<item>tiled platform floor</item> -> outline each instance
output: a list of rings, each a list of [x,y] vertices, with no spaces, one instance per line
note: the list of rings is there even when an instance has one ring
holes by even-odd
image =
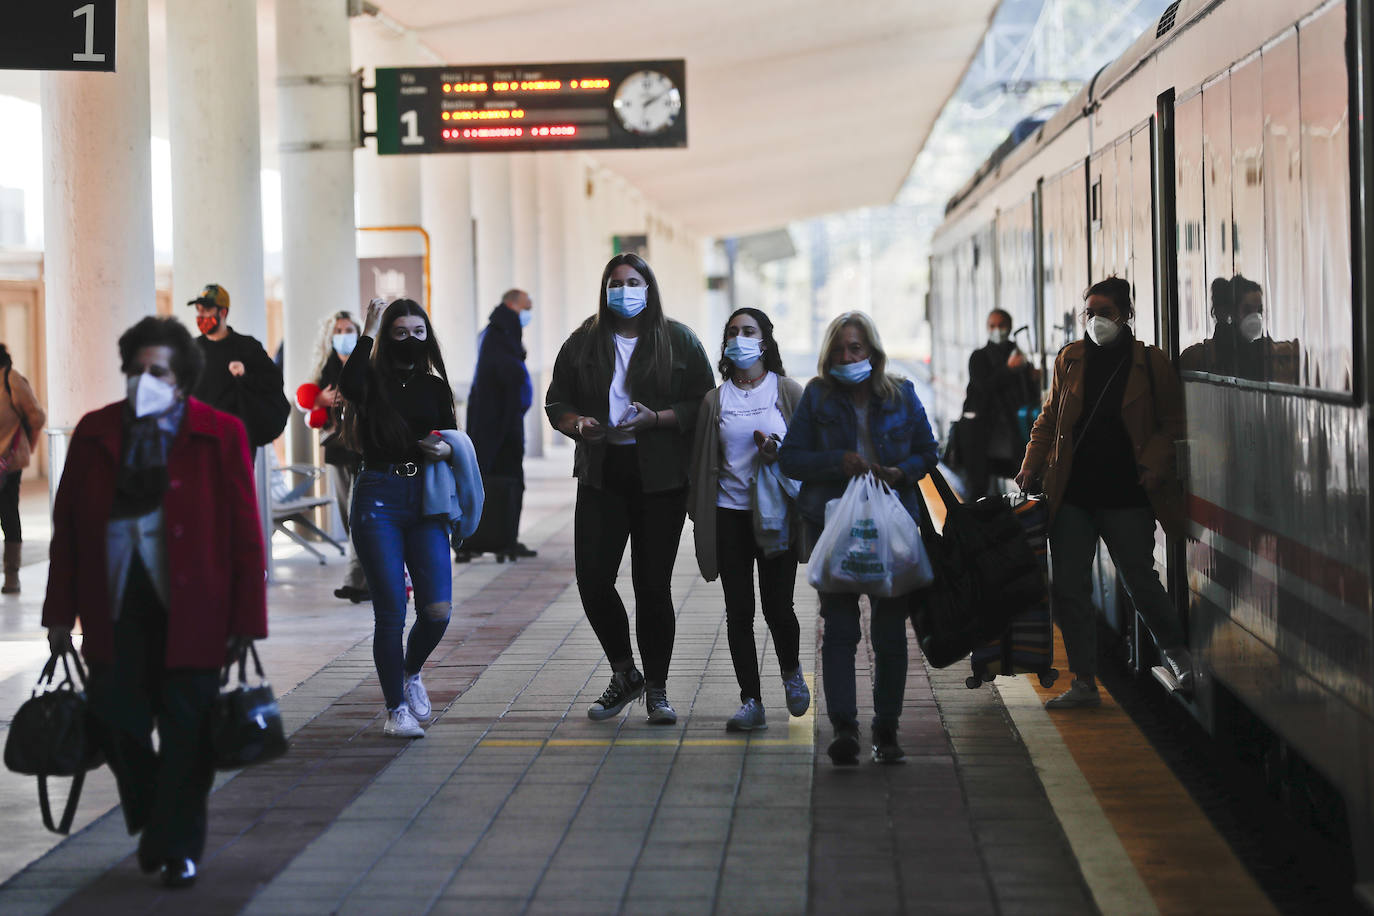
[[[541,556],[510,566],[484,559],[455,569],[455,619],[425,674],[438,716],[423,740],[405,743],[381,737],[381,700],[370,658],[370,613],[329,596],[341,569],[297,557],[282,563],[283,584],[272,587],[272,636],[263,647],[293,738],[293,752],[279,762],[223,777],[211,800],[211,838],[200,882],[191,891],[166,892],[137,871],[106,772],[97,771],[83,803],[87,827],[54,847],[37,825],[31,780],[0,775],[0,811],[19,837],[0,896],[3,913],[721,913],[1067,913],[1160,911],[1095,800],[1101,789],[1074,773],[1071,754],[1053,754],[1058,732],[1025,685],[968,691],[959,668],[930,672],[913,648],[901,737],[910,757],[906,766],[833,768],[823,753],[831,735],[820,701],[806,717],[789,720],[762,616],[757,629],[771,729],[751,736],[728,735],[721,726],[738,703],[718,584],[700,580],[685,536],[674,582],[679,628],[668,692],[681,717],[676,727],[648,726],[641,705],[615,721],[592,723],[583,710],[604,688],[609,672],[572,586],[571,486],[562,459],[533,463],[524,538]],[[42,568],[25,570],[26,594],[6,624],[0,702],[15,706],[43,653],[36,615]],[[817,633],[815,596],[800,576],[795,599],[804,634]],[[821,700],[816,639],[803,637],[803,663]],[[861,699],[867,694],[868,660],[860,656]]]

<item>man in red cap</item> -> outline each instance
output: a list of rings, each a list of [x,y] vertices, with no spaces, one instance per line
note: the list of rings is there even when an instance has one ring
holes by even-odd
[[[255,338],[236,332],[226,323],[231,300],[226,290],[218,284],[209,284],[189,304],[197,309],[197,325],[202,334],[196,341],[204,357],[205,369],[192,395],[198,399],[239,418],[245,425],[251,445],[257,447],[270,443],[282,432],[292,410],[283,390],[282,372]]]

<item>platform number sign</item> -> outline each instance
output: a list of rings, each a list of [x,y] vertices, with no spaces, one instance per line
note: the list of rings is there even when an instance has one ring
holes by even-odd
[[[0,69],[115,71],[115,10],[118,0],[0,0]]]

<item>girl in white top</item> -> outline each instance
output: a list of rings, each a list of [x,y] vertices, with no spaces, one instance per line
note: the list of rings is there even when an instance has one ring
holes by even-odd
[[[692,515],[699,567],[708,581],[720,575],[726,603],[728,640],[740,690],[742,707],[725,723],[728,731],[749,731],[767,728],[754,637],[754,571],[757,564],[764,617],[774,638],[788,711],[799,717],[809,708],[810,696],[799,662],[800,630],[792,603],[798,559],[795,545],[777,556],[766,557],[754,538],[754,480],[765,466],[776,461],[777,449],[803,388],[785,374],[768,316],[760,310],[743,307],[731,315],[724,330],[719,368],[724,383],[705,397],[698,419],[692,472],[693,494],[688,506]]]

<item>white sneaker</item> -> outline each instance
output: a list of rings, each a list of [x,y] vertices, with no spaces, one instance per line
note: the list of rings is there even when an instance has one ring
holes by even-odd
[[[423,738],[425,733],[408,706],[404,704],[389,712],[384,728],[384,734],[389,737],[406,738]]]
[[[1175,678],[1180,693],[1189,693],[1193,689],[1195,672],[1191,656],[1186,646],[1178,646],[1160,652],[1163,661]]]
[[[428,719],[432,712],[431,703],[426,690],[422,683],[420,672],[406,678],[404,682],[403,693],[406,703],[417,719],[423,720]]]

